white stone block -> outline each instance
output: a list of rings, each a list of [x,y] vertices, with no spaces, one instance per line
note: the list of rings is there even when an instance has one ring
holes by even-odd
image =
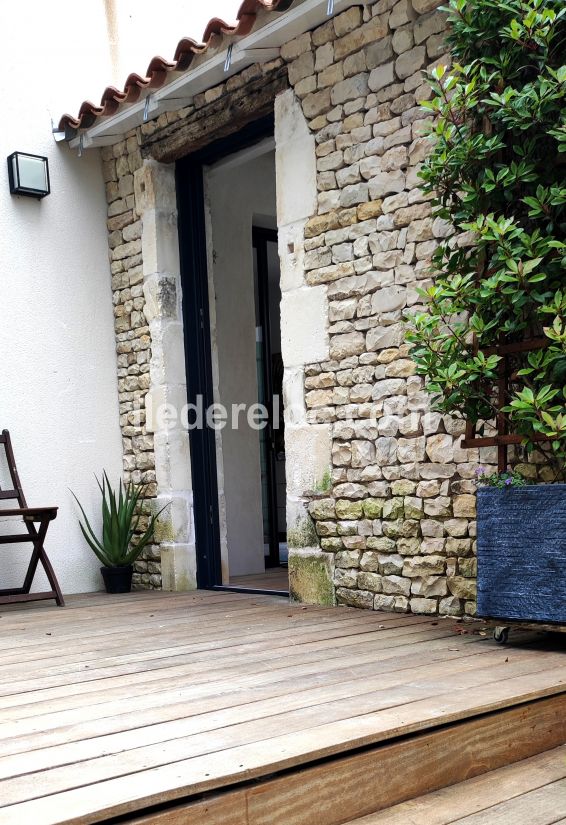
[[[196,550],[194,544],[176,544],[162,543],[161,548],[161,560],[162,590],[167,591],[188,591],[197,589],[196,564]]]
[[[286,451],[286,467],[287,495],[299,497],[320,483],[331,465],[331,428],[329,424],[323,424],[311,425],[306,424],[297,426],[288,426],[285,433]]]
[[[283,361],[286,368],[324,360],[329,357],[329,341],[327,328],[328,320],[328,307],[327,286],[306,287],[283,293],[281,305],[281,332]]]
[[[151,325],[152,346],[151,377],[153,385],[168,384],[186,384],[184,336],[183,325],[176,321],[163,324],[156,322]]]
[[[187,431],[181,429],[168,432],[159,432],[154,435],[154,447],[156,478],[159,492],[164,493],[168,491],[190,491],[192,487],[189,434]]]
[[[385,287],[375,292],[372,297],[372,313],[377,314],[396,311],[403,308],[406,303],[406,290],[403,286],[394,285],[389,287]]]
[[[148,392],[145,399],[146,415],[146,431],[152,433],[167,430],[177,430],[183,428],[182,414],[187,403],[187,393],[185,385],[165,385],[153,386]]]
[[[153,506],[156,513],[163,509],[156,526],[155,537],[161,542],[186,543],[193,541],[192,495],[171,494],[159,494],[155,500]]]
[[[283,386],[283,401],[285,422],[286,426],[301,424],[306,422],[306,413],[304,389],[304,370],[301,368],[286,368],[284,373]]]
[[[180,273],[177,216],[175,211],[155,210],[144,211],[143,218],[142,249],[144,278],[157,273],[165,273],[178,276]]]
[[[277,178],[277,214],[279,227],[308,218],[315,213],[317,201],[315,140],[309,130],[300,105],[291,89],[277,96],[275,103],[276,172]]]
[[[148,210],[157,208],[175,210],[176,206],[176,196],[175,173],[174,164],[162,164],[152,160],[145,160],[143,166],[134,173],[134,189],[136,210],[139,215],[143,215]]]
[[[286,516],[287,526],[290,527],[302,522],[309,517],[307,500],[301,496],[291,495],[287,489],[286,506]]]
[[[298,288],[304,285],[304,232],[306,221],[302,220],[278,228],[278,242],[280,265],[280,284],[282,292]]]

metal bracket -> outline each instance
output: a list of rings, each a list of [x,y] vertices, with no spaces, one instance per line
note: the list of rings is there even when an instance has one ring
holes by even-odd
[[[226,59],[224,65],[224,72],[228,72],[230,69],[232,62],[233,47],[234,43],[231,43],[228,47],[226,55]]]
[[[83,151],[95,145],[94,144],[93,139],[89,136],[88,132],[80,132],[75,140],[74,144],[70,144],[76,146],[78,149],[78,157],[82,157]]]
[[[151,94],[148,94],[145,99],[144,103],[143,118],[143,123],[148,122],[149,118],[150,109],[151,101]]]
[[[334,0],[328,0],[327,9],[327,16],[329,17],[333,15],[334,13]]]
[[[55,142],[63,142],[66,138],[66,134],[65,130],[59,129],[58,124],[56,126],[52,118],[51,122],[52,126],[52,132]]]

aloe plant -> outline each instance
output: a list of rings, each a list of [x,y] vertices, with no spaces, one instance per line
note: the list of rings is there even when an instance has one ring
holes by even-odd
[[[102,536],[98,539],[77,496],[73,493],[84,519],[84,523],[79,520],[79,525],[85,539],[102,564],[107,567],[122,567],[131,565],[139,556],[153,537],[157,519],[164,508],[150,518],[147,528],[134,544],[133,539],[139,525],[141,514],[138,506],[147,486],[130,482],[126,486],[120,478],[118,493],[111,485],[106,472],[103,471],[102,481],[96,478],[102,497]]]

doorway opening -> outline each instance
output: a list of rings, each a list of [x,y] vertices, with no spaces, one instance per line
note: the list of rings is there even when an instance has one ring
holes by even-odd
[[[280,276],[277,235],[273,122],[271,118],[178,163],[177,171],[189,404],[201,404],[205,411],[205,427],[190,428],[197,552],[197,579],[200,587],[288,593],[286,525],[285,450],[282,395],[283,373],[280,321]]]

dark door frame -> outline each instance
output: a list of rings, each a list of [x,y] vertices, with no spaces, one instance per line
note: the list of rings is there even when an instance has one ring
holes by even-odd
[[[253,226],[252,233],[252,241],[257,257],[257,280],[259,320],[262,331],[263,365],[263,376],[265,396],[264,402],[268,412],[268,420],[266,430],[267,489],[270,530],[269,541],[269,554],[266,558],[266,566],[273,567],[279,565],[279,548],[278,507],[276,473],[276,458],[274,438],[273,381],[272,354],[270,336],[271,327],[268,276],[267,242],[277,243],[277,231]]]
[[[187,401],[196,405],[201,395],[205,410],[214,402],[213,393],[208,286],[203,177],[202,165],[187,158],[177,163],[176,172],[181,279],[183,296],[182,311],[184,330],[187,385]],[[221,564],[215,432],[206,426],[202,429],[192,429],[189,433],[197,561],[197,584],[199,588],[208,588],[222,582]]]
[[[188,402],[196,405],[198,397],[202,395],[204,410],[213,403],[212,362],[208,286],[208,269],[204,195],[204,167],[256,143],[274,134],[274,116],[271,114],[242,128],[239,132],[216,141],[176,162],[176,183],[181,282],[183,291],[182,312],[184,331]],[[261,591],[251,588],[239,588],[222,585],[218,490],[215,431],[205,426],[202,430],[192,428],[189,433],[193,490],[197,567],[197,586],[206,589],[277,593],[287,595],[287,591]]]

